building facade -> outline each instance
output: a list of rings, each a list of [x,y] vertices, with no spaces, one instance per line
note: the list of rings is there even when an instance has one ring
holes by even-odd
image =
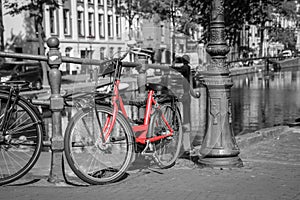
[[[57,9],[47,6],[45,8],[45,29],[46,37],[55,36],[60,39],[60,49],[63,55],[66,56],[77,57],[91,59],[103,60],[125,50],[128,39],[128,26],[125,20],[120,16],[115,14],[115,11],[112,0],[64,0],[64,3],[60,0],[61,6]],[[88,73],[87,70],[91,70],[91,66],[85,67],[75,64],[63,64],[61,70],[69,74]]]
[[[58,0],[59,8],[55,8],[48,5],[44,7],[44,23],[45,39],[53,36],[58,37],[60,41],[60,50],[63,56],[68,56],[80,58],[103,60],[119,53],[127,48],[126,44],[129,39],[129,23],[125,18],[117,14],[112,0]],[[156,63],[169,64],[172,62],[172,52],[177,56],[181,56],[185,54],[189,54],[194,65],[201,63],[206,62],[206,54],[203,44],[199,51],[198,41],[200,37],[199,32],[186,36],[174,32],[169,21],[161,21],[157,16],[150,19],[142,19],[137,15],[133,21],[132,31],[133,37],[137,42],[137,46],[153,50],[155,54],[152,61]],[[18,52],[38,54],[39,50],[38,40],[36,38],[35,24],[32,18],[29,17],[29,13],[25,12],[15,16],[4,15],[5,38],[6,42],[13,44],[12,52],[19,48]],[[77,64],[73,64],[63,63],[60,68],[65,74],[71,74],[88,73],[96,66],[84,66]],[[16,43],[16,38],[21,41]],[[44,49],[48,50],[46,44]],[[199,55],[202,57],[200,60]]]

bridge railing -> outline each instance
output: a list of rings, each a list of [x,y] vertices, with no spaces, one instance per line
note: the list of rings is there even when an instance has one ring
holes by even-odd
[[[105,64],[110,60],[103,61],[92,59],[87,59],[71,57],[62,56],[59,50],[59,41],[56,37],[52,37],[47,40],[47,44],[49,48],[49,50],[46,56],[42,55],[38,55],[19,53],[0,52],[0,57],[9,58],[27,59],[28,60],[44,61],[48,63],[50,69],[48,74],[51,93],[50,98],[40,103],[42,104],[49,105],[52,115],[51,114],[52,122],[52,132],[49,144],[45,143],[44,145],[50,146],[51,150],[51,160],[50,173],[48,179],[49,182],[54,183],[64,182],[63,177],[64,177],[63,173],[62,160],[64,146],[62,130],[62,112],[64,109],[64,97],[61,96],[61,91],[62,75],[59,68],[62,63],[69,63],[80,64],[89,66],[92,65],[98,65],[100,70],[104,70]],[[143,89],[146,79],[146,70],[151,68],[154,69],[159,69],[166,72],[170,70],[172,66],[163,65],[159,64],[148,64],[146,60],[140,59],[138,63],[136,62],[123,62],[123,67],[136,67],[139,73],[137,79],[138,87]],[[195,92],[191,86],[191,95],[195,97],[199,97],[199,93]],[[141,95],[145,94],[144,90],[138,92]],[[96,70],[94,76],[98,77],[97,75],[98,71]]]
[[[266,57],[252,58],[248,58],[240,59],[232,61],[228,61],[227,64],[228,64],[230,68],[243,66],[252,66],[256,60],[257,61],[261,63],[260,64],[264,65],[268,66],[267,65],[271,64],[276,63],[285,59],[286,59],[286,57],[280,56],[274,56],[272,57],[268,56],[264,56]]]
[[[59,68],[62,62],[69,63],[81,64],[85,65],[99,65],[97,66],[105,65],[105,61],[101,61],[92,59],[86,59],[70,57],[66,57],[62,56],[59,50],[59,41],[56,37],[52,37],[47,40],[47,44],[49,48],[48,56],[17,53],[0,52],[0,57],[9,58],[14,58],[32,60],[43,61],[47,62],[50,68],[48,75],[49,79],[51,94],[49,99],[43,102],[44,104],[48,104],[52,114],[52,132],[50,140],[50,144],[45,143],[44,145],[49,145],[51,149],[51,160],[50,173],[48,179],[49,182],[54,183],[64,182],[63,177],[62,159],[64,147],[62,131],[62,112],[64,109],[64,100],[61,94],[61,88],[62,76]]]

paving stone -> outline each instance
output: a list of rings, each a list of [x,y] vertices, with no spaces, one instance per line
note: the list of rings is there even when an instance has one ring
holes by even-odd
[[[83,199],[87,200],[94,199],[123,199],[127,200],[138,199],[154,200],[159,199],[167,200],[180,199],[192,200],[197,199],[226,199],[230,200],[235,199],[241,200],[245,199],[249,200],[256,199],[300,199],[300,129],[294,128],[289,128],[277,135],[272,133],[272,137],[267,138],[247,146],[245,145],[241,150],[240,156],[244,163],[244,167],[223,170],[217,169],[197,167],[191,164],[190,160],[185,160],[181,159],[174,167],[169,169],[156,171],[145,168],[130,174],[126,179],[120,182],[113,184],[101,186],[87,186],[89,187],[77,186],[69,187],[33,185],[11,186],[4,186],[0,187],[1,199],[43,199],[47,200],[60,199]],[[46,180],[48,172],[38,173]],[[42,169],[41,166],[44,162],[40,162],[35,170]],[[36,173],[34,170],[30,173]]]

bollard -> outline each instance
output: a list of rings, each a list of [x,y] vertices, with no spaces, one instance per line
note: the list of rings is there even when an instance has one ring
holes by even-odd
[[[238,157],[239,149],[236,143],[232,129],[230,90],[233,84],[230,76],[228,66],[225,64],[226,60],[226,55],[229,51],[229,48],[226,43],[225,38],[224,7],[224,0],[213,0],[211,3],[212,7],[211,8],[210,37],[210,41],[205,50],[211,55],[211,61],[207,71],[204,75],[205,77],[205,83],[208,89],[207,122],[207,128],[200,151],[201,156],[198,163],[211,167],[239,167],[243,166],[242,160]]]
[[[48,39],[47,44],[49,48],[48,57],[48,63],[50,67],[49,76],[50,86],[51,90],[50,105],[50,109],[52,112],[52,127],[51,150],[51,160],[50,173],[48,179],[49,183],[56,183],[63,182],[62,163],[62,159],[64,147],[62,132],[62,115],[61,113],[64,108],[64,103],[63,98],[60,94],[61,84],[61,73],[59,67],[62,62],[61,54],[59,51],[59,41],[56,37],[52,37]]]

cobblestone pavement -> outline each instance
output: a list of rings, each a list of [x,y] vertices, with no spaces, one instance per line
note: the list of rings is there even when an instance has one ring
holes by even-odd
[[[101,186],[89,186],[55,185],[48,184],[46,180],[49,173],[47,170],[41,170],[40,166],[48,164],[49,158],[45,155],[41,157],[36,167],[32,170],[31,174],[43,179],[33,184],[13,186],[13,185],[0,187],[1,199],[43,199],[47,200],[60,199],[83,199],[87,200],[92,199],[124,199],[128,200],[147,199],[179,200],[208,199],[239,200],[268,199],[286,199],[293,200],[300,199],[300,128],[290,128],[275,137],[268,138],[242,148],[240,156],[245,166],[241,168],[224,169],[214,168],[203,168],[186,159],[180,159],[177,165],[171,169],[163,170],[159,170],[146,168],[139,170],[134,170],[130,171],[129,176],[123,181],[113,184]],[[28,179],[23,178],[23,181]]]

